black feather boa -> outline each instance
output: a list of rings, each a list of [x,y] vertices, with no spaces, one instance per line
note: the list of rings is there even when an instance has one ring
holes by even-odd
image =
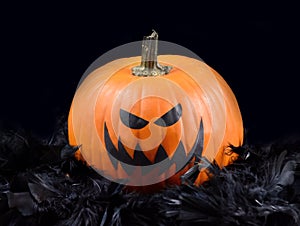
[[[61,124],[51,139],[43,139],[18,131],[3,131],[0,136],[0,225],[31,225],[96,225],[100,226],[113,225],[203,225],[208,226],[225,225],[232,226],[236,225],[251,226],[296,226],[300,225],[300,139],[294,138],[261,145],[246,144],[240,147],[233,147],[233,151],[239,153],[241,157],[233,164],[221,170],[214,163],[210,167],[213,177],[199,188],[187,183],[180,186],[169,187],[160,192],[152,194],[142,194],[125,191],[121,185],[109,181],[99,175],[83,163],[76,160],[73,155],[76,150],[68,145],[65,122]]]

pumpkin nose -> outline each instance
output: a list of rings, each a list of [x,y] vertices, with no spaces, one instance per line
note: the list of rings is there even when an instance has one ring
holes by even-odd
[[[144,128],[140,129],[133,129],[131,130],[135,137],[139,139],[143,139],[142,140],[149,138],[147,137],[150,137],[151,133],[149,126],[150,125],[145,126]]]
[[[148,122],[150,123],[146,126],[140,129],[132,129],[132,131],[135,137],[139,139],[144,140],[150,137],[153,132],[155,136],[157,136],[163,132],[159,131],[163,128],[161,127],[156,125],[154,122],[157,121],[158,117],[154,117]]]

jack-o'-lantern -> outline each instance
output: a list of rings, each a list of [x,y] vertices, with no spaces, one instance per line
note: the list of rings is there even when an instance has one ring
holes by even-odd
[[[163,55],[157,56],[157,33],[153,33],[144,39],[142,50],[142,62],[140,63],[140,57],[121,58],[108,63],[91,72],[78,87],[73,100],[68,119],[69,141],[71,145],[80,145],[80,156],[99,173],[109,179],[129,186],[142,187],[158,184],[162,187],[167,183],[180,184],[179,177],[188,169],[199,161],[202,155],[212,162],[214,161],[221,167],[229,165],[236,156],[235,154],[227,155],[225,150],[230,144],[237,146],[243,142],[243,128],[241,114],[235,97],[229,86],[218,73],[202,61],[181,55]],[[197,178],[196,183],[200,184],[203,179],[201,175]]]

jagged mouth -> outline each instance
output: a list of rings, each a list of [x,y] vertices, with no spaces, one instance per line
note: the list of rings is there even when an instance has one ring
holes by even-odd
[[[179,143],[172,157],[169,157],[162,145],[159,145],[158,149],[153,162],[149,160],[141,149],[137,143],[137,145],[134,151],[133,157],[130,156],[126,150],[120,138],[118,140],[118,147],[117,149],[113,143],[107,128],[106,123],[104,125],[104,138],[106,149],[109,155],[109,157],[114,168],[117,169],[118,167],[118,163],[120,163],[122,167],[129,175],[132,174],[134,165],[135,166],[145,167],[157,164],[163,162],[164,167],[162,168],[165,170],[174,164],[175,164],[177,172],[186,166],[190,162],[193,157],[195,157],[195,163],[199,160],[202,154],[203,149],[204,137],[203,123],[201,119],[199,128],[198,133],[193,146],[189,152],[186,152],[181,140]],[[185,164],[178,164],[178,161],[183,162]],[[133,167],[126,167],[129,165]]]

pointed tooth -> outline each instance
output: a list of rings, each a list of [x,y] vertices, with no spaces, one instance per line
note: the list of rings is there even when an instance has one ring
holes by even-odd
[[[121,165],[123,169],[128,175],[132,175],[132,172],[133,174],[135,168],[133,159],[131,157],[127,152],[122,143],[120,138],[119,137],[118,144],[118,148],[119,160]]]
[[[172,158],[172,163],[173,161],[176,165],[176,170],[177,172],[183,168],[179,163],[178,165],[178,162],[185,161],[186,161],[187,157],[186,154],[185,149],[181,141],[180,141]]]
[[[160,175],[165,172],[166,172],[166,170],[170,168],[172,166],[173,162],[173,161],[168,158],[167,162],[166,160],[165,163],[160,165],[159,168],[159,172],[158,170],[159,175]]]
[[[128,153],[126,149],[124,147],[119,137],[118,144],[118,157],[119,157],[118,159],[119,161],[130,165],[134,165],[134,161]]]
[[[141,166],[142,177],[143,176],[144,176],[148,174],[153,171],[154,168],[150,166]]]
[[[192,146],[191,152],[194,152],[195,160],[195,162],[199,162],[202,155],[204,140],[204,131],[202,118],[200,123],[199,130],[199,131],[195,142],[193,148]]]
[[[162,145],[159,145],[159,147],[156,154],[155,158],[154,163],[158,163],[166,159],[167,157],[168,159],[168,155]]]
[[[134,171],[136,166],[125,164],[124,162],[120,162],[121,165],[123,169],[129,176],[133,174]]]
[[[105,122],[104,129],[104,135],[105,145],[106,149],[109,154],[108,155],[114,168],[117,169],[118,165],[118,152],[113,143],[111,139],[107,128],[106,124]]]
[[[135,165],[141,166],[145,166],[152,165],[151,161],[147,158],[141,149],[138,143],[137,145],[134,152],[134,156],[133,160]]]

